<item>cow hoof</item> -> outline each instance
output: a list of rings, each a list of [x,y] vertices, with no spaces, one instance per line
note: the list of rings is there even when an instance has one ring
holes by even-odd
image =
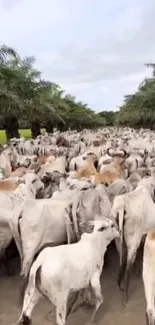
[[[17,323],[17,325],[31,325],[32,323],[30,318],[24,314],[22,316]]]

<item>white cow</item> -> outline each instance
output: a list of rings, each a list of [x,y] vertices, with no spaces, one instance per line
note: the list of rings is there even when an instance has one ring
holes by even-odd
[[[28,283],[25,294],[22,312],[18,324],[29,324],[33,310],[42,295],[47,297],[52,304],[56,306],[56,315],[57,325],[66,325],[67,305],[68,297],[71,292],[77,292],[81,289],[87,288],[91,285],[96,301],[95,308],[91,320],[93,321],[98,310],[103,301],[101,290],[100,277],[104,262],[104,255],[110,242],[115,238],[120,236],[111,220],[105,218],[101,220],[95,220],[94,225],[94,231],[90,234],[83,234],[79,242],[74,244],[55,247],[47,247],[41,252],[32,266],[30,272]]]

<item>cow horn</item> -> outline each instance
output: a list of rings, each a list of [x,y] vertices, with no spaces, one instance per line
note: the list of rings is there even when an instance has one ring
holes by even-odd
[[[107,154],[111,157],[113,157],[113,154],[110,153],[110,151],[112,148],[111,147],[107,149]]]
[[[146,162],[146,160],[148,156],[148,152],[146,148],[144,151],[144,165]]]
[[[128,156],[127,155],[127,153],[125,149],[121,149],[121,150],[124,154],[124,157]]]
[[[140,157],[144,158],[145,154],[144,153],[139,151],[138,153]]]

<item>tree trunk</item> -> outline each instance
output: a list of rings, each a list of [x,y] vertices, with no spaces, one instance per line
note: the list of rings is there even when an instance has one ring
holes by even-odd
[[[11,118],[6,118],[3,124],[4,128],[6,132],[7,140],[9,141],[10,139],[16,137],[14,138],[18,138],[20,137],[19,130],[18,132],[19,126],[18,119],[15,117],[9,117]]]
[[[59,122],[58,124],[57,122],[57,127],[60,132],[64,132],[65,130],[65,125],[63,123]]]
[[[31,128],[32,138],[36,138],[37,136],[41,134],[40,129],[40,123],[38,122],[32,122],[31,124]]]
[[[47,122],[45,126],[47,132],[49,133],[53,133],[53,130],[54,126],[51,122]]]

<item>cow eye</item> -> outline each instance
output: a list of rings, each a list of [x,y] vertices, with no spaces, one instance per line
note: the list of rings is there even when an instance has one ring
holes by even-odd
[[[104,226],[99,229],[97,230],[101,232],[105,230],[107,228]]]

